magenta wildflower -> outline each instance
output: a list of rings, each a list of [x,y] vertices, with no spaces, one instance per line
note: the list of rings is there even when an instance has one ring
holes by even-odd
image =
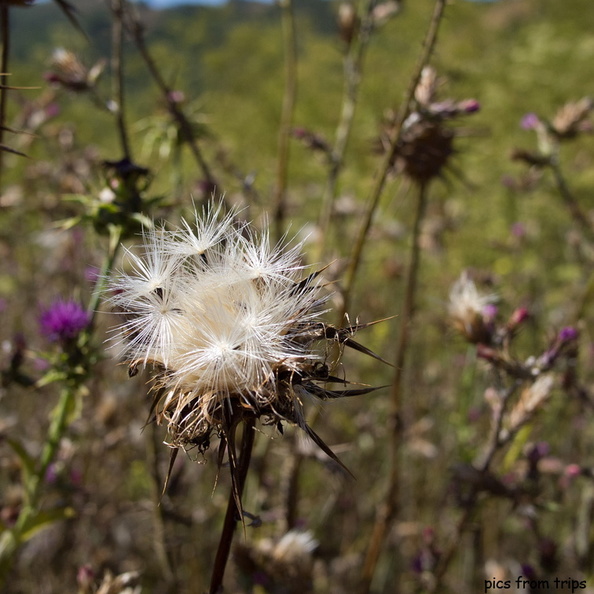
[[[42,333],[46,335],[53,342],[69,340],[75,338],[82,330],[86,328],[90,321],[90,315],[80,304],[72,300],[67,301],[59,299],[43,312],[40,319],[40,325]]]
[[[569,342],[577,339],[578,335],[577,329],[570,327],[566,327],[561,329],[558,336],[558,340],[561,342]]]
[[[537,128],[540,124],[540,120],[535,113],[527,113],[522,117],[520,125],[524,130],[532,130]]]

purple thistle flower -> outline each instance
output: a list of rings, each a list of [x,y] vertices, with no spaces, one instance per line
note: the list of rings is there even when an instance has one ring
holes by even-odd
[[[520,125],[524,130],[532,130],[537,128],[540,124],[540,120],[535,113],[527,113],[522,117]]]
[[[570,327],[566,327],[561,329],[558,336],[558,340],[561,342],[568,342],[577,339],[578,333],[577,329]]]
[[[43,312],[40,319],[40,325],[42,333],[48,337],[51,341],[66,341],[75,338],[90,322],[90,314],[76,302],[71,300],[67,301],[59,299]]]

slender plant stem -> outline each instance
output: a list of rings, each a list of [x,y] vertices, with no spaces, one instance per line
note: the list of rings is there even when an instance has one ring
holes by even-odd
[[[123,35],[124,31],[123,22],[123,11],[122,0],[112,0],[111,6],[114,17],[112,27],[112,66],[113,76],[112,80],[113,88],[113,95],[116,104],[115,111],[120,140],[125,158],[131,160],[131,154],[125,118],[124,101],[123,45]]]
[[[378,510],[364,565],[360,593],[365,594],[369,592],[386,536],[399,510],[400,451],[402,436],[400,421],[402,405],[402,379],[410,337],[411,328],[416,306],[416,293],[420,263],[420,232],[426,209],[427,197],[427,184],[419,184],[418,189],[418,196],[412,233],[410,261],[406,281],[404,300],[400,317],[401,327],[395,354],[395,371],[391,390],[390,433],[390,450],[391,462],[388,488],[383,501]]]
[[[328,242],[328,232],[333,213],[337,191],[339,176],[343,166],[345,154],[352,128],[357,104],[364,60],[373,29],[373,23],[372,10],[376,4],[376,0],[366,0],[360,30],[346,52],[343,65],[344,73],[344,88],[340,118],[337,126],[334,144],[330,156],[330,168],[324,192],[319,222],[322,246],[321,247],[321,259],[323,262]]]
[[[238,504],[238,499],[241,500],[251,459],[255,435],[255,418],[248,418],[244,422],[241,447],[234,484],[232,485],[218,548],[215,559],[209,592],[209,594],[220,594],[225,571],[231,548],[234,533],[238,523],[241,519],[241,510]],[[231,442],[227,445],[230,453],[233,446]]]
[[[568,210],[576,224],[584,231],[590,240],[594,239],[594,226],[583,211],[575,197],[570,190],[564,177],[558,162],[555,158],[550,165],[557,188]]]
[[[178,126],[181,139],[188,145],[193,156],[207,182],[222,193],[222,189],[218,186],[215,178],[199,147],[191,124],[173,97],[172,90],[165,81],[146,46],[143,28],[137,17],[133,15],[126,0],[121,0],[129,21],[127,25],[138,50],[146,65],[152,77],[166,101],[169,111]]]
[[[280,4],[282,15],[282,25],[284,46],[285,78],[285,83],[278,139],[278,154],[276,178],[276,182],[273,199],[274,209],[274,226],[276,239],[280,240],[284,233],[286,213],[286,200],[291,131],[297,94],[297,53],[296,28],[292,0],[282,0]]]
[[[433,581],[429,589],[432,593],[441,591],[443,579],[460,545],[462,535],[465,531],[477,507],[477,495],[475,491],[470,496],[456,525],[456,529],[451,537],[448,545],[442,553],[433,572]],[[483,473],[488,471],[496,453],[512,438],[510,433],[506,439],[501,439],[501,430],[505,413],[507,409],[507,405],[512,395],[521,384],[521,380],[517,380],[505,390],[500,400],[498,408],[495,412],[487,445],[482,457],[474,465],[479,472]]]
[[[356,239],[347,272],[342,311],[340,317],[342,321],[346,312],[348,312],[356,278],[360,264],[364,246],[390,170],[399,146],[405,120],[410,112],[414,97],[414,93],[420,79],[423,69],[429,61],[435,46],[439,29],[444,13],[447,0],[436,0],[436,2],[430,24],[423,43],[423,48],[413,75],[396,119],[396,123],[390,144],[390,149],[386,153],[383,161],[375,178],[375,182],[368,200],[368,208]]]
[[[119,226],[110,226],[109,231],[109,241],[107,254],[104,257],[94,290],[91,296],[87,309],[91,318],[90,322],[86,329],[87,334],[91,334],[93,329],[95,320],[103,293],[109,277],[109,273],[113,267],[116,258],[119,252],[122,233],[122,228]]]
[[[166,528],[163,508],[160,504],[163,477],[159,471],[159,452],[160,448],[157,447],[160,441],[158,434],[158,430],[157,423],[151,423],[146,442],[147,446],[147,454],[151,475],[151,495],[153,503],[153,525],[155,534],[153,541],[155,553],[164,575],[169,584],[173,585],[175,578],[170,555],[166,543]]]
[[[0,164],[0,191],[2,187],[1,182],[4,170],[4,152],[1,148],[4,142],[4,128],[6,125],[6,113],[8,77],[8,71],[10,47],[9,7],[8,4],[3,2],[0,6],[0,12],[2,40],[2,54],[0,66]]]
[[[0,586],[11,566],[12,558],[22,543],[27,531],[31,529],[39,513],[39,503],[42,492],[42,486],[49,467],[54,460],[67,424],[68,417],[73,408],[76,395],[76,386],[66,385],[62,391],[57,405],[52,413],[51,421],[46,440],[43,446],[38,464],[34,472],[28,478],[24,485],[24,491],[25,497],[24,504],[13,527],[3,532],[0,538]]]

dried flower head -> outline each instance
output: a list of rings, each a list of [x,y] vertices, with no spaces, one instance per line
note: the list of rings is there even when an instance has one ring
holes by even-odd
[[[235,558],[241,572],[251,581],[264,587],[267,592],[280,592],[304,594],[313,592],[313,581],[312,577],[314,562],[313,554],[318,545],[312,534],[308,531],[291,530],[283,535],[280,539],[264,539],[256,543],[242,543],[235,546]]]
[[[111,303],[125,318],[118,328],[119,340],[133,375],[139,365],[151,365],[156,372],[154,410],[156,421],[168,423],[169,443],[173,448],[196,446],[201,451],[207,450],[212,432],[226,439],[233,436],[234,427],[245,418],[261,419],[280,428],[285,420],[298,425],[329,455],[336,458],[305,422],[302,413],[302,400],[309,395],[332,398],[370,392],[371,388],[331,391],[319,384],[346,381],[330,376],[328,343],[339,343],[373,355],[352,339],[352,334],[363,325],[339,329],[322,323],[320,316],[324,300],[317,272],[305,276],[300,254],[301,244],[289,247],[286,243],[271,245],[267,232],[257,233],[248,225],[235,223],[236,210],[223,215],[221,202],[197,213],[193,225],[186,221],[176,230],[158,228],[144,231],[140,254],[128,249],[129,272],[118,275],[111,283]]]
[[[594,107],[594,103],[590,97],[585,97],[577,101],[567,103],[560,108],[555,115],[551,124],[554,132],[560,139],[570,139],[575,137],[581,132],[592,132],[592,122],[588,119]]]
[[[489,344],[492,331],[492,323],[495,313],[493,309],[493,302],[497,299],[494,294],[481,294],[467,272],[463,272],[459,279],[455,282],[451,289],[448,310],[452,324],[468,341],[474,344],[478,343]]]
[[[357,14],[356,8],[351,2],[342,2],[338,8],[337,22],[340,36],[348,47],[357,33],[360,26],[359,18]]]
[[[101,60],[89,69],[84,65],[74,53],[63,48],[59,48],[54,51],[51,62],[52,72],[45,74],[45,79],[49,82],[58,85],[75,92],[82,92],[87,91],[93,88],[104,69],[106,64],[105,60]]]
[[[408,117],[403,124],[401,134],[394,154],[393,169],[398,173],[402,172],[413,181],[420,184],[425,183],[441,175],[455,152],[454,141],[458,134],[455,129],[446,125],[446,121],[462,115],[472,114],[480,109],[480,104],[474,98],[458,101],[451,99],[437,101],[437,94],[442,82],[432,67],[426,66],[423,71],[415,92],[416,109]],[[380,151],[391,151],[393,132],[397,127],[398,116],[394,113],[389,113],[383,123],[383,128],[377,144]]]

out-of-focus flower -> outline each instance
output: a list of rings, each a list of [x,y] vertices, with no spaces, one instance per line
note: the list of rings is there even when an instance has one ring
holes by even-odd
[[[154,408],[157,422],[167,421],[171,447],[195,446],[204,451],[213,432],[224,435],[243,418],[259,418],[280,428],[282,420],[297,424],[331,457],[337,459],[305,422],[302,410],[302,400],[309,395],[329,398],[366,393],[372,388],[328,391],[317,382],[346,382],[330,375],[324,342],[352,347],[373,354],[352,340],[352,335],[361,325],[338,329],[321,322],[320,308],[324,302],[316,272],[304,277],[300,254],[301,244],[271,246],[267,232],[258,234],[246,225],[235,225],[235,210],[223,216],[221,203],[196,214],[195,226],[183,220],[182,227],[171,231],[161,228],[145,231],[141,254],[128,250],[129,272],[116,275],[111,282],[111,303],[125,318],[117,329],[120,343],[133,375],[138,365],[151,364],[157,372],[156,383],[159,388]]]
[[[293,137],[300,140],[308,148],[315,151],[320,151],[330,155],[331,148],[327,141],[320,135],[303,128],[293,128],[292,133]]]
[[[457,132],[453,127],[445,125],[447,120],[477,112],[480,108],[479,102],[473,98],[460,101],[451,99],[437,100],[438,90],[442,83],[435,70],[428,66],[423,69],[420,80],[415,91],[416,108],[404,122],[398,144],[394,153],[393,169],[398,173],[402,172],[417,183],[425,183],[442,174],[454,153],[454,142]],[[377,151],[386,152],[391,150],[397,119],[396,113],[389,113],[385,119],[382,131],[376,145]]]
[[[40,318],[40,325],[42,333],[46,335],[51,341],[58,342],[67,342],[77,337],[88,325],[90,321],[90,315],[78,302],[71,300],[64,300],[60,299],[55,302],[43,312]]]
[[[93,88],[104,69],[106,64],[105,60],[100,60],[90,69],[85,66],[74,53],[63,48],[59,48],[54,51],[51,62],[52,71],[45,74],[44,78],[49,82],[78,93],[87,91]]]
[[[537,363],[538,366],[543,369],[548,369],[552,366],[562,353],[568,353],[571,349],[575,347],[579,334],[578,330],[573,327],[565,327],[560,330],[547,350],[538,358]]]
[[[140,572],[136,571],[129,571],[115,576],[107,570],[95,594],[141,594],[142,588],[139,584]]]
[[[465,271],[451,288],[448,311],[453,326],[470,342],[474,344],[478,343],[489,344],[492,331],[492,323],[495,312],[493,308],[493,302],[497,299],[495,294],[481,294],[473,282]]]
[[[389,0],[388,1],[377,4],[373,9],[371,13],[373,25],[376,27],[380,26],[387,22],[390,18],[397,14],[401,11],[401,1]]]
[[[348,47],[357,33],[360,25],[360,21],[355,6],[350,2],[343,2],[339,4],[337,18],[339,33],[340,37]]]
[[[521,120],[520,125],[524,130],[532,130],[536,129],[541,125],[541,121],[535,113],[528,113],[523,116]]]
[[[422,536],[422,544],[417,553],[414,557],[411,564],[412,570],[419,575],[426,572],[431,573],[434,569],[440,558],[441,552],[436,545],[436,537],[434,529],[431,527],[427,527],[423,529]]]
[[[514,432],[530,420],[543,407],[550,397],[554,387],[554,378],[552,374],[541,374],[533,383],[522,390],[520,398],[511,411],[508,418],[509,425],[508,430]]]
[[[586,97],[574,102],[568,102],[559,109],[555,115],[551,124],[553,130],[559,139],[570,139],[576,137],[579,133],[592,131],[592,122],[588,119],[594,107],[594,103],[591,98]]]
[[[86,594],[92,592],[92,588],[95,577],[95,573],[93,569],[88,563],[84,565],[80,566],[77,572],[77,582],[79,589],[79,594]]]
[[[312,572],[313,568],[313,554],[318,545],[312,534],[308,531],[291,530],[278,539],[264,539],[253,545],[240,544],[235,547],[235,557],[241,571],[255,584],[264,586],[266,592],[277,592],[282,590],[288,594],[301,594],[313,592]]]

